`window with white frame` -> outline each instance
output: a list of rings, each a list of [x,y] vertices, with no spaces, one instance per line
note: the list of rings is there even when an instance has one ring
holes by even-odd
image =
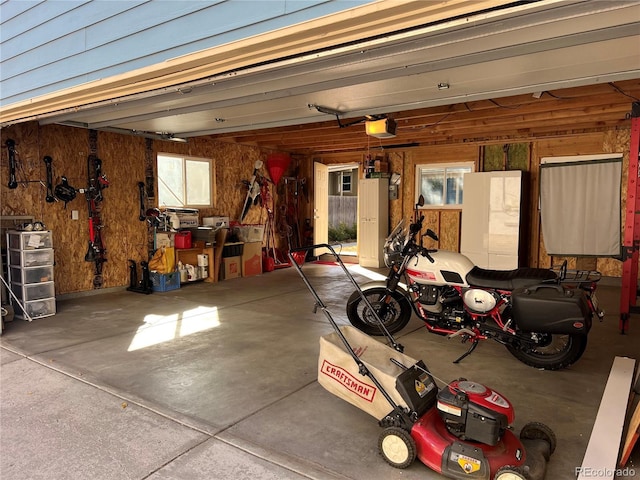
[[[342,177],[341,192],[344,193],[350,193],[352,190],[352,176],[351,172],[341,172]]]
[[[424,208],[461,208],[463,201],[463,188],[464,174],[473,172],[474,168],[474,162],[463,162],[459,163],[416,165],[416,202],[421,194],[424,198]]]
[[[157,159],[158,185],[158,205],[163,206],[199,208],[204,207],[213,207],[213,187],[215,183],[213,163],[212,159],[166,154],[158,154]]]

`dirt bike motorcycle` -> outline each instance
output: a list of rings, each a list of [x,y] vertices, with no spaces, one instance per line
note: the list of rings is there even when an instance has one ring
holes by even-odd
[[[567,270],[566,260],[559,269],[521,268],[510,270],[489,270],[477,267],[465,256],[456,252],[424,248],[422,242],[424,235],[436,241],[438,236],[429,228],[422,234],[424,217],[417,209],[425,203],[421,197],[416,207],[413,221],[406,230],[402,220],[384,243],[384,258],[389,271],[386,281],[366,283],[362,286],[367,302],[356,291],[348,298],[346,315],[353,326],[370,335],[384,335],[382,328],[393,334],[407,326],[413,311],[423,321],[428,331],[451,338],[459,337],[464,342],[471,342],[470,348],[453,363],[457,363],[473,352],[481,340],[492,339],[504,345],[512,355],[524,363],[536,368],[551,370],[562,369],[576,362],[586,349],[588,335],[594,315],[602,320],[604,313],[599,309],[595,289],[601,274],[595,271]],[[383,327],[377,321],[372,308],[383,321]]]

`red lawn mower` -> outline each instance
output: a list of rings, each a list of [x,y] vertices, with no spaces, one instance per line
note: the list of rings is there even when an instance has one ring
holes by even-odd
[[[350,326],[339,327],[304,273],[302,265],[294,261],[293,254],[300,251],[322,248],[329,250],[357,290],[361,292],[363,301],[369,303],[355,280],[333,248],[325,243],[291,250],[289,254],[291,261],[316,300],[314,311],[320,307],[335,331],[320,338],[320,352],[318,364],[318,381],[328,391],[375,417],[383,429],[378,441],[379,451],[386,462],[397,468],[406,468],[417,458],[428,467],[446,477],[456,479],[509,480],[543,480],[546,473],[546,465],[555,449],[556,439],[552,430],[541,422],[526,423],[517,437],[510,427],[515,417],[513,406],[504,396],[487,386],[462,378],[455,380],[439,389],[423,360],[416,360],[403,353],[404,349],[385,328],[382,321],[378,319],[389,345],[384,344]],[[375,311],[369,304],[370,311]]]

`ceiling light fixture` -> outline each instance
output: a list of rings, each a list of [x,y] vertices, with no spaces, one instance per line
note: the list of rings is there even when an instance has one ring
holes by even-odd
[[[394,119],[388,118],[383,118],[376,120],[369,120],[365,122],[366,134],[378,138],[391,138],[396,136],[396,129],[397,125]]]

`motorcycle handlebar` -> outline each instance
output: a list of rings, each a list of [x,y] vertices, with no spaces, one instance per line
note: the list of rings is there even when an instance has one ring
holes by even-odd
[[[422,248],[420,252],[421,255],[425,257],[432,263],[436,262],[430,254],[430,253],[436,250],[431,250],[424,248]]]

